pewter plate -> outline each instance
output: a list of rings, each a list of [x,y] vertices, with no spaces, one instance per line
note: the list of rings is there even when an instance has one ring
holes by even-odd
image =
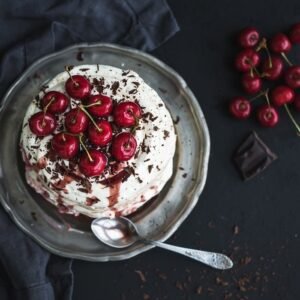
[[[27,185],[24,176],[23,164],[21,160],[18,146],[22,122],[26,109],[43,84],[63,70],[65,65],[94,64],[104,64],[136,71],[152,88],[156,90],[165,102],[174,120],[180,120],[175,126],[178,137],[176,154],[174,160],[174,174],[158,197],[130,217],[136,222],[140,232],[150,239],[163,241],[170,237],[186,218],[195,206],[202,191],[206,180],[210,147],[210,141],[206,122],[200,107],[195,97],[184,81],[176,72],[154,57],[134,49],[108,44],[80,44],[65,49],[42,58],[35,62],[12,86],[3,99],[0,114],[0,201],[17,225],[37,242],[51,252],[62,256],[92,261],[110,261],[127,259],[152,248],[154,246],[137,243],[125,249],[113,249],[104,245],[93,236],[90,227],[91,219],[83,217],[78,218],[59,214],[56,209],[37,194]]]

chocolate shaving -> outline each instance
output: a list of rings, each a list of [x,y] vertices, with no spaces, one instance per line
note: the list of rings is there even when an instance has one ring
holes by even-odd
[[[122,72],[122,76],[125,76],[129,74],[130,72],[130,70],[125,70]]]
[[[137,89],[133,89],[128,92],[130,94],[136,94],[137,93]]]
[[[148,171],[150,174],[153,168],[153,165],[148,165]]]
[[[83,61],[84,59],[84,55],[82,51],[79,51],[77,54],[76,59],[79,61]]]
[[[119,83],[120,82],[116,81],[112,84],[111,88],[113,95],[116,95],[117,91],[117,90],[119,87]]]
[[[163,139],[165,140],[170,136],[170,132],[166,130],[163,131],[164,135]]]

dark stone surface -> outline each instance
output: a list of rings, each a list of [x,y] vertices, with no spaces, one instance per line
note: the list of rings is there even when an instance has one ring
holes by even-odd
[[[74,300],[89,299],[130,299],[258,299],[275,300],[282,299],[295,300],[300,298],[299,272],[300,262],[300,220],[298,215],[300,207],[299,170],[299,158],[300,142],[284,111],[280,112],[281,123],[274,129],[261,129],[254,119],[247,121],[236,121],[228,115],[226,106],[229,99],[237,95],[243,95],[239,83],[239,74],[232,69],[232,61],[238,50],[233,39],[240,28],[249,25],[255,25],[268,37],[274,33],[288,29],[291,24],[300,21],[300,2],[295,0],[285,1],[232,1],[226,0],[214,2],[207,0],[194,0],[186,1],[174,0],[169,2],[181,27],[181,32],[152,54],[171,66],[183,76],[197,97],[207,119],[211,136],[211,154],[207,184],[195,209],[169,242],[179,245],[225,252],[232,255],[235,265],[232,270],[222,272],[213,270],[186,258],[158,249],[140,255],[127,261],[104,263],[91,263],[78,261],[74,262],[75,280]],[[235,148],[251,130],[255,130],[266,144],[278,155],[278,159],[263,172],[247,182],[242,181],[231,159]],[[300,64],[300,47],[296,47],[290,57],[296,62]],[[144,274],[146,281],[143,281],[137,270]]]

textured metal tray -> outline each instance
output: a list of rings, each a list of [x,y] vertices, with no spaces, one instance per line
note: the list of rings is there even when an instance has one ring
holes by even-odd
[[[0,201],[17,225],[41,245],[53,253],[63,256],[93,261],[103,261],[127,259],[149,249],[154,246],[137,243],[126,249],[113,249],[102,244],[93,236],[90,230],[91,219],[82,217],[77,218],[59,214],[55,208],[49,204],[31,189],[26,183],[18,146],[22,121],[27,107],[39,90],[42,84],[64,69],[64,65],[93,64],[106,64],[125,69],[131,69],[137,72],[150,86],[156,90],[165,102],[174,120],[180,120],[175,126],[178,136],[177,149],[174,161],[174,175],[157,198],[135,213],[132,218],[137,224],[141,233],[151,239],[165,241],[179,226],[189,214],[197,202],[206,180],[210,147],[210,141],[207,126],[202,112],[196,99],[182,78],[173,70],[157,59],[140,51],[110,44],[79,44],[47,56],[35,62],[11,87],[3,99],[0,114]]]

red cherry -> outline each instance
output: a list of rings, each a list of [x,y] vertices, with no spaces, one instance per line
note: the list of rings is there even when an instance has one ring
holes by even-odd
[[[293,90],[290,87],[282,85],[274,88],[271,92],[271,101],[272,101],[274,105],[279,106],[290,103],[293,101],[295,94]]]
[[[296,110],[299,111],[300,111],[300,94],[297,94],[294,99],[293,104]]]
[[[57,154],[59,156],[64,159],[69,159],[75,157],[79,150],[79,142],[78,137],[72,136],[70,134],[64,133],[59,133],[55,135],[54,136],[51,142],[52,148]]]
[[[134,156],[136,150],[137,144],[135,137],[130,133],[126,132],[123,132],[115,136],[112,143],[112,152],[113,157],[119,161],[126,161],[133,157],[133,154]]]
[[[87,102],[87,108],[89,112],[93,115],[97,117],[104,117],[110,115],[112,111],[113,107],[113,103],[111,98],[107,96],[99,94],[100,95],[94,95],[90,97],[89,98]]]
[[[278,53],[286,53],[290,51],[291,49],[291,43],[289,39],[286,35],[282,33],[278,33],[271,39],[270,44],[270,48],[273,52]]]
[[[254,74],[245,73],[247,74],[243,74],[242,81],[242,85],[246,93],[250,94],[254,94],[260,91],[262,87],[262,81],[260,77]]]
[[[71,133],[78,134],[83,132],[87,129],[89,121],[88,117],[87,116],[83,111],[78,108],[75,108],[71,110],[65,115],[65,126],[67,130]]]
[[[139,105],[133,102],[123,102],[118,104],[115,108],[113,113],[114,117],[114,121],[118,126],[125,127],[130,127],[136,125],[136,123],[137,119],[141,118],[141,109]]]
[[[56,123],[55,117],[51,114],[46,112],[46,114],[42,111],[31,116],[29,120],[29,126],[32,132],[38,136],[45,136],[49,135],[54,132],[55,129],[57,124]]]
[[[91,85],[89,81],[84,76],[78,75],[74,75],[66,81],[65,86],[67,92],[72,98],[77,99],[83,99],[89,96],[91,91]]]
[[[67,96],[60,92],[55,91],[51,91],[47,93],[46,93],[43,98],[41,103],[44,110],[46,107],[47,112],[53,113],[54,114],[59,113],[63,113],[67,108],[69,104],[69,100]]]
[[[266,79],[270,80],[274,80],[278,79],[281,75],[283,70],[284,65],[282,60],[279,56],[275,55],[272,55],[271,57],[272,65],[270,68],[270,63],[269,59],[266,59],[263,63],[262,67],[262,71],[264,74]]]
[[[245,119],[249,117],[251,112],[251,106],[250,102],[246,99],[242,97],[235,97],[230,103],[229,109],[232,115],[237,118],[240,119]]]
[[[94,124],[90,124],[89,128],[88,129],[88,137],[91,142],[92,143],[97,146],[104,146],[108,144],[111,141],[112,137],[112,130],[111,126],[109,122],[105,120],[99,120],[101,121],[96,121],[96,123],[98,127],[101,131],[100,131],[96,128]]]
[[[239,45],[244,48],[252,47],[256,45],[258,43],[259,39],[259,33],[256,28],[252,27],[247,27],[240,32],[238,39]]]
[[[101,175],[105,168],[107,163],[107,157],[101,152],[96,150],[90,149],[89,152],[89,156],[87,153],[83,153],[79,161],[79,168],[82,173],[86,176],[88,177],[97,176]],[[89,159],[91,158],[92,160]]]
[[[242,72],[246,72],[250,70],[251,70],[251,68],[258,65],[260,61],[260,57],[258,53],[254,50],[250,48],[249,48],[242,50],[237,56],[235,60],[235,65],[237,69],[238,70]]]
[[[257,116],[259,121],[262,126],[267,127],[273,127],[278,123],[279,119],[278,113],[274,107],[267,105],[261,106],[258,110]]]
[[[285,81],[289,87],[295,89],[300,87],[300,66],[292,66],[288,68],[285,74]]]
[[[292,28],[289,34],[289,38],[292,43],[296,44],[300,43],[300,23],[295,24]]]

